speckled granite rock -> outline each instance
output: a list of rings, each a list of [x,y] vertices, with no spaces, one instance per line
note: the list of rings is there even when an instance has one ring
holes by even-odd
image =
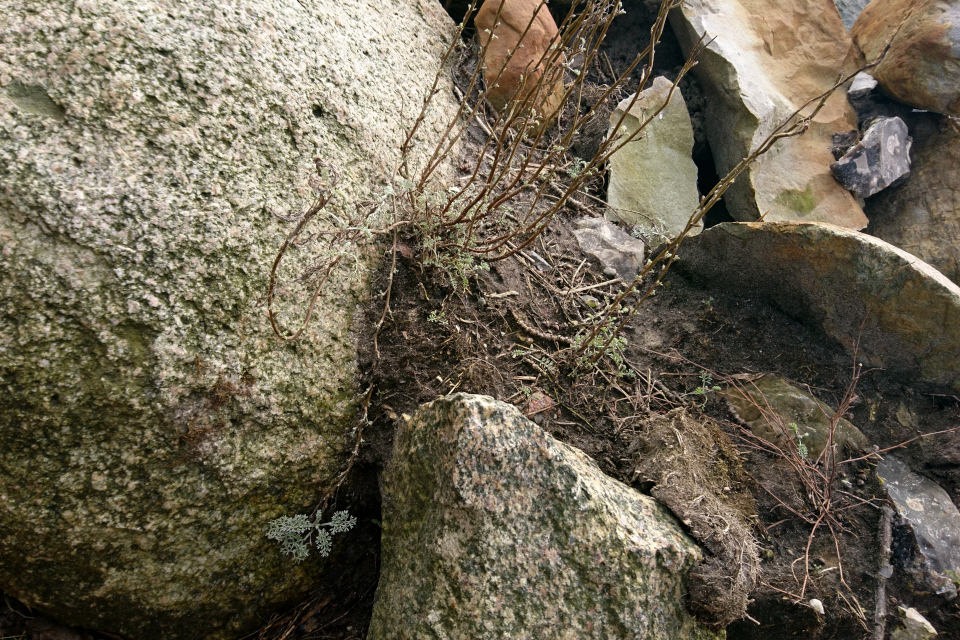
[[[384,476],[383,566],[368,639],[470,638],[476,640],[511,638],[672,638],[720,638],[697,623],[685,609],[685,575],[703,556],[668,512],[655,501],[604,475],[584,453],[557,441],[522,416],[516,408],[484,396],[457,394],[423,406],[397,434],[393,463]]]
[[[947,118],[931,114],[916,114],[912,120],[914,143],[911,153],[913,160],[910,178],[902,185],[886,190],[867,201],[865,210],[870,220],[868,232],[915,255],[936,268],[955,283],[960,284],[960,124],[952,125]]]
[[[351,318],[366,285],[344,279],[330,285],[331,298],[303,341],[287,345],[274,340],[258,300],[286,226],[270,215],[294,213],[307,203],[315,154],[340,164],[348,196],[365,196],[394,167],[400,136],[429,85],[453,26],[435,1],[326,0],[237,2],[0,0],[0,334],[0,589],[62,620],[134,638],[233,638],[251,630],[277,605],[295,600],[325,580],[317,562],[294,566],[263,534],[269,519],[311,507],[343,463],[343,434],[352,424],[355,363]],[[449,90],[440,92],[441,114],[454,111]],[[402,118],[395,87],[404,87],[406,112]]]
[[[685,52],[689,52],[701,36],[711,41],[693,71],[706,91],[706,130],[719,175],[726,174],[763,141],[789,114],[834,85],[851,43],[833,0],[793,0],[786,11],[781,0],[686,0],[671,12],[671,24]],[[723,197],[732,217],[746,222],[762,218],[767,221],[794,220],[826,222],[862,230],[868,222],[852,195],[835,182],[829,170],[833,134],[858,128],[855,114],[842,92],[834,93],[802,136],[780,141],[746,170]]]
[[[890,42],[890,48],[882,62],[870,71],[884,92],[898,100],[917,108],[960,117],[960,0],[873,0],[860,14],[850,33],[857,50],[864,60],[876,60]]]
[[[871,236],[823,223],[722,223],[685,242],[679,254],[678,266],[696,279],[723,290],[764,298],[788,313],[822,329],[824,333],[852,351],[863,325],[858,354],[868,365],[882,367],[889,372],[908,376],[913,381],[950,385],[960,390],[960,288],[920,259]]]

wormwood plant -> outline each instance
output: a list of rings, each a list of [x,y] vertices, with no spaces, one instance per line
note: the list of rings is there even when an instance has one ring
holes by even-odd
[[[283,516],[271,521],[266,535],[268,539],[276,540],[280,545],[282,553],[289,555],[298,563],[309,557],[309,547],[312,539],[321,556],[326,557],[331,553],[333,535],[350,531],[356,526],[357,518],[350,515],[347,510],[335,512],[329,522],[320,522],[319,512],[312,520],[308,515]]]

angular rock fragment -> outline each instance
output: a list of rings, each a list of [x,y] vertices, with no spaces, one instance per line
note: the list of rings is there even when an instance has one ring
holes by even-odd
[[[498,111],[504,111],[511,102],[520,103],[527,101],[528,110],[534,112],[541,121],[541,126],[547,126],[553,121],[562,105],[563,93],[563,57],[550,51],[558,40],[558,28],[545,3],[540,0],[485,0],[474,18],[481,47],[486,47],[484,59],[484,78],[487,84],[487,98]]]
[[[844,156],[830,166],[831,171],[839,183],[859,198],[865,198],[875,194],[896,182],[910,172],[910,150],[912,141],[908,134],[907,125],[899,118],[879,118],[869,126],[861,141],[848,150]]]
[[[608,219],[623,222],[639,229],[648,242],[654,243],[675,238],[683,231],[698,205],[697,168],[691,157],[694,144],[694,135],[688,111],[679,89],[673,89],[673,83],[661,75],[637,97],[631,96],[622,100],[610,117],[610,136],[615,139],[633,135],[645,120],[652,119],[639,135],[613,154],[609,159]],[[702,223],[697,223],[688,234],[693,236],[702,229]],[[612,131],[621,122],[620,129]]]
[[[706,121],[707,134],[719,174],[723,176],[757,148],[780,123],[810,100],[832,87],[849,51],[850,41],[832,0],[794,0],[787,11],[779,0],[686,0],[670,14],[672,26],[687,54],[702,36],[711,41],[693,71],[704,86],[707,96]],[[858,128],[856,117],[842,90],[832,94],[802,136],[781,140],[740,175],[723,197],[729,211],[736,220],[787,220],[828,222],[853,229],[863,229],[868,221],[852,195],[837,183],[830,174],[832,135]]]
[[[899,607],[899,625],[890,633],[890,640],[931,640],[938,635],[934,627],[915,609],[911,607],[909,608]]]
[[[870,220],[868,232],[926,261],[955,283],[960,284],[960,129],[950,123],[948,118],[931,114],[915,114],[911,121],[914,139],[910,178],[903,184],[886,190],[867,201],[865,209]]]
[[[678,640],[720,638],[694,620],[685,608],[685,576],[702,559],[702,553],[667,511],[653,500],[604,475],[584,453],[558,442],[522,416],[516,408],[484,396],[456,394],[425,405],[397,432],[393,459],[384,476],[383,563],[368,639],[470,638],[474,640],[499,640],[503,638],[669,638]]]
[[[917,574],[930,589],[938,593],[955,596],[957,591],[953,578],[960,573],[960,513],[945,490],[933,481],[912,471],[908,466],[894,457],[887,455],[878,465],[877,474],[881,479],[889,497],[895,506],[902,526],[906,528],[913,542],[912,548],[900,550],[894,557],[904,565],[904,569]]]
[[[879,65],[869,70],[884,92],[898,100],[917,108],[960,117],[960,4],[959,0],[873,0],[861,13],[850,33],[861,62],[877,60],[889,42],[890,48]]]
[[[645,247],[642,241],[632,237],[613,223],[595,218],[582,218],[576,222],[578,228],[573,232],[583,252],[598,259],[604,267],[613,269],[618,277],[626,283],[632,283],[644,261]]]
[[[859,72],[854,77],[847,92],[848,98],[855,99],[860,98],[868,94],[878,86],[878,81],[866,72]]]
[[[748,295],[765,299],[787,313],[817,327],[852,353],[858,343],[857,353],[863,362],[921,382],[960,387],[960,288],[923,261],[877,238],[831,225],[816,223],[778,223],[722,223],[685,242],[679,254],[679,267],[704,284],[740,295]]]
[[[827,446],[833,418],[836,410],[813,396],[810,392],[778,376],[762,376],[726,390],[724,394],[738,418],[750,427],[754,435],[780,447],[786,451],[788,447],[801,452],[810,460],[816,460]],[[842,450],[855,451],[864,450],[869,443],[866,436],[849,421],[841,417],[837,419],[833,435],[833,442],[839,454]]]

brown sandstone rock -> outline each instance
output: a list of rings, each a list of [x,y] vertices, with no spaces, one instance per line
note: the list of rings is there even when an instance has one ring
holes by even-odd
[[[671,23],[685,52],[689,52],[701,36],[712,40],[694,70],[707,93],[706,124],[707,134],[720,176],[728,172],[765,140],[775,127],[795,110],[833,85],[849,51],[850,41],[836,7],[831,0],[795,0],[788,11],[776,0],[688,0],[671,12]],[[830,173],[832,135],[857,128],[856,116],[841,91],[833,95],[802,136],[780,141],[738,178],[724,196],[730,213],[736,220],[790,220],[827,222],[855,229],[866,227],[868,221],[852,196],[833,179]]]
[[[679,265],[695,278],[719,289],[763,298],[789,314],[815,326],[852,352],[859,342],[858,356],[867,366],[880,367],[914,381],[960,387],[960,288],[923,261],[877,238],[832,225],[813,223],[722,223],[685,242],[681,250]]]
[[[500,0],[485,0],[474,19],[481,46],[486,47],[484,76],[488,89],[487,97],[497,110],[503,111],[511,101],[521,102],[529,99],[529,104],[542,119],[545,126],[552,122],[560,108],[563,96],[563,57],[549,51],[550,45],[559,40],[558,29],[553,18],[541,0],[513,0],[505,3]],[[539,90],[538,83],[545,73],[548,77]],[[496,36],[491,42],[491,34]]]
[[[882,62],[869,72],[879,81],[882,90],[896,99],[918,108],[960,117],[960,0],[874,0],[861,13],[850,33],[859,53],[867,60],[876,59],[891,40],[891,48]]]

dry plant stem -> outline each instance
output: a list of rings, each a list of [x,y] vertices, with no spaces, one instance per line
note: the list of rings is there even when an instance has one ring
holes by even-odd
[[[874,629],[873,634],[874,640],[884,640],[886,624],[886,591],[887,573],[892,571],[892,567],[889,563],[892,539],[892,522],[893,510],[888,506],[883,506],[880,527],[880,564],[878,572],[878,581],[875,596]]]
[[[498,237],[482,242],[468,249],[474,254],[487,254],[500,250],[510,239],[523,234],[530,236],[516,248],[487,258],[492,261],[504,259],[523,249],[541,233],[566,202],[589,178],[592,171],[601,168],[612,154],[641,135],[643,130],[666,106],[666,101],[659,109],[650,114],[631,135],[618,138],[609,138],[602,143],[599,150],[577,177],[573,179],[557,201],[531,221],[530,217],[548,185],[552,184],[556,171],[556,160],[566,151],[574,133],[591,117],[593,110],[577,119],[561,143],[549,153],[535,173],[539,174],[541,183],[520,229],[515,229]],[[651,31],[651,46],[647,49],[651,65],[646,66],[640,81],[641,88],[650,77],[655,47],[662,35],[671,2],[664,0],[658,19]],[[670,89],[669,99],[686,73],[693,67],[703,47],[702,41],[697,46]],[[607,91],[594,108],[603,103],[604,99],[626,82],[628,76],[639,63],[642,56],[638,57]],[[618,131],[626,116],[624,112],[614,129]],[[637,100],[639,92],[634,95],[629,107]],[[565,93],[568,98],[572,88]],[[510,195],[518,195],[519,191]]]
[[[316,158],[317,169],[319,174],[321,167],[330,168],[334,176],[332,184],[322,190],[311,206],[299,219],[296,226],[287,236],[279,249],[271,268],[266,302],[267,314],[274,332],[277,336],[286,341],[293,341],[300,337],[311,319],[315,306],[323,286],[341,259],[340,257],[336,258],[333,263],[328,265],[313,292],[305,318],[301,325],[295,332],[288,334],[281,328],[273,310],[273,303],[278,281],[277,273],[281,263],[289,247],[300,235],[309,222],[328,204],[333,194],[333,189],[340,180],[340,174],[335,169]]]

